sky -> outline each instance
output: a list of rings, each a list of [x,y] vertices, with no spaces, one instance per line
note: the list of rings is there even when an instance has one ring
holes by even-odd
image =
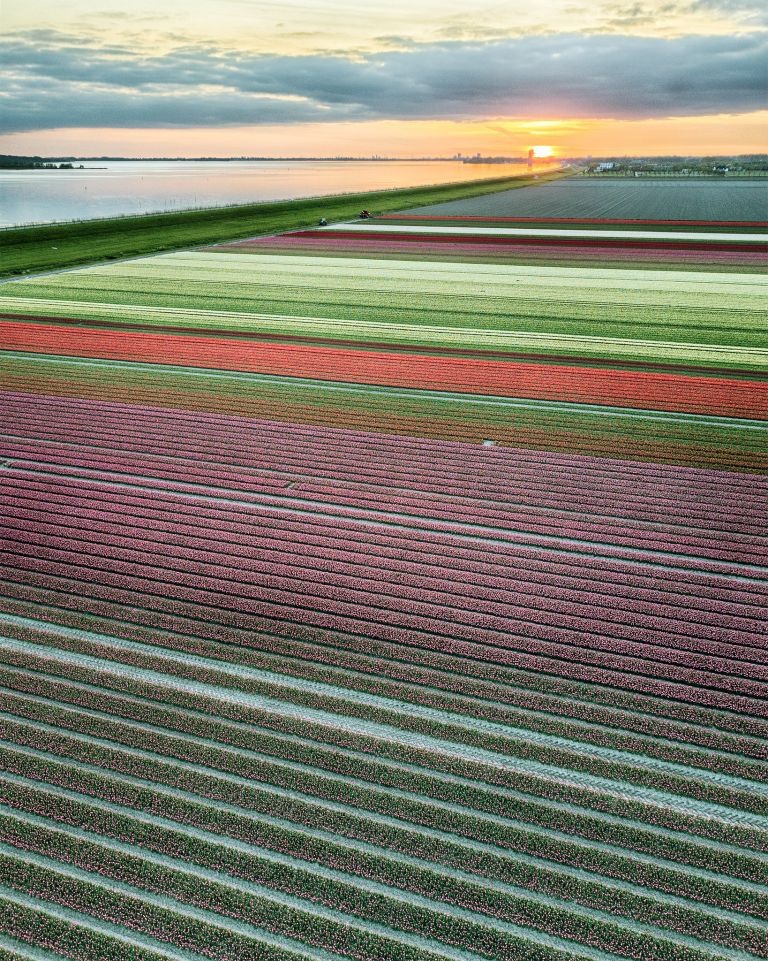
[[[53,155],[188,156],[451,155],[457,153],[524,154],[530,146],[550,145],[557,156],[648,154],[730,154],[768,151],[768,8],[762,0],[508,0],[502,3],[439,0],[164,0],[162,5],[145,0],[2,0],[0,153]]]

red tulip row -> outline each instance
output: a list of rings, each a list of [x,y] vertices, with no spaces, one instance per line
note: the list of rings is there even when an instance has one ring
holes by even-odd
[[[768,420],[768,385],[757,382],[693,376],[441,357],[410,355],[406,364],[402,354],[281,344],[260,344],[228,338],[211,338],[128,331],[102,331],[43,324],[1,322],[0,329],[4,349],[241,371],[303,378],[442,391],[643,408]]]

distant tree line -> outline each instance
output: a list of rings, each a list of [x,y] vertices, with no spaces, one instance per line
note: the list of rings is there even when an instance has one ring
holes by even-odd
[[[56,162],[48,161],[41,157],[34,156],[32,157],[9,155],[0,155],[0,169],[79,169],[84,169],[82,164],[77,168],[76,165],[70,162]]]

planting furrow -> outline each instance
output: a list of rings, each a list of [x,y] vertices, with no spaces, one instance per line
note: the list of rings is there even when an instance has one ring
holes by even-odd
[[[146,788],[157,784],[270,815],[277,799],[287,817],[388,846],[395,835],[401,839],[395,846],[406,853],[420,852],[433,861],[441,850],[448,864],[466,865],[466,846],[483,857],[470,859],[471,870],[507,880],[516,869],[508,862],[520,853],[622,879],[637,881],[707,902],[715,896],[717,904],[765,917],[764,904],[760,907],[765,858],[749,850],[555,802],[533,804],[511,791],[495,792],[478,806],[479,790],[451,795],[440,789],[460,781],[435,774],[422,784],[430,793],[418,794],[414,780],[408,790],[393,785],[376,785],[349,775],[333,774],[298,762],[266,758],[259,778],[243,777],[232,765],[213,758],[210,751],[199,752],[187,760],[176,751],[160,754],[123,744],[133,723],[120,725],[120,741],[58,731],[48,742],[45,735],[56,730],[38,721],[12,722],[10,714],[4,726],[14,745],[0,752],[6,770],[38,780],[44,777],[66,788],[83,782],[83,765],[96,776],[137,777]],[[475,808],[465,806],[470,793],[475,797]],[[438,843],[441,838],[450,845],[445,850]],[[457,862],[456,844],[463,852]],[[161,737],[154,745],[169,743]]]
[[[749,713],[764,715],[765,685],[742,674],[726,677],[699,669],[671,665],[659,660],[652,664],[639,656],[643,651],[615,654],[597,647],[579,646],[579,636],[560,635],[558,640],[550,641],[519,634],[513,638],[508,631],[484,627],[462,629],[462,625],[446,622],[441,633],[435,620],[425,621],[425,615],[402,614],[382,604],[369,609],[361,606],[357,597],[354,608],[343,601],[317,601],[322,595],[298,594],[295,582],[276,590],[263,590],[243,585],[236,591],[225,584],[206,583],[195,587],[195,578],[177,578],[174,582],[112,572],[110,565],[79,566],[63,552],[60,562],[45,560],[28,551],[17,552],[18,543],[6,541],[5,575],[26,583],[56,587],[56,578],[78,578],[76,590],[79,594],[120,600],[124,591],[141,594],[141,606],[152,612],[189,613],[196,617],[241,627],[241,614],[252,627],[259,627],[262,617],[285,624],[301,623],[325,629],[348,631],[398,643],[423,644],[430,634],[440,650],[461,644],[463,653],[483,653],[486,659],[515,663],[515,652],[526,651],[535,657],[543,656],[598,669],[620,670],[690,686],[688,699],[707,694],[715,707],[719,701],[732,707],[747,701],[751,706]]]
[[[551,735],[545,735],[419,706],[411,703],[395,702],[325,685],[301,686],[295,679],[269,674],[256,675],[250,682],[222,675],[220,671],[211,677],[202,672],[173,673],[173,680],[180,684],[182,676],[200,686],[200,706],[215,711],[211,698],[214,688],[228,687],[233,700],[238,691],[267,697],[322,710],[334,710],[344,718],[355,717],[445,739],[450,738],[452,743],[474,745],[484,749],[505,752],[507,757],[527,758],[560,766],[564,769],[586,771],[610,777],[621,777],[629,783],[646,784],[688,795],[759,810],[761,806],[757,798],[750,805],[750,795],[761,795],[759,765],[753,765],[748,779],[690,768],[678,763],[665,762]],[[17,650],[4,638],[2,649],[3,662],[23,671],[36,671],[82,683],[86,678],[100,679],[104,687],[114,686],[100,672],[83,670],[95,660],[85,655],[70,654],[75,661],[71,664],[63,652],[50,648],[38,651],[20,643]],[[230,706],[222,709],[224,715],[241,721],[264,722],[257,710],[254,717],[247,709],[237,710]],[[108,663],[113,671],[120,663],[143,672],[147,670],[130,658]],[[12,686],[18,683],[13,671],[3,671],[4,681]],[[142,692],[134,686],[134,693]]]
[[[655,951],[666,957],[684,957],[683,950],[706,954],[712,945],[689,936],[674,934],[644,922],[613,919],[609,914],[582,906],[578,914],[569,912],[566,903],[528,893],[526,899],[519,898],[519,890],[508,886],[506,911],[514,920],[502,919],[490,892],[486,892],[485,915],[468,909],[457,896],[441,902],[347,874],[317,865],[309,872],[305,862],[233,841],[224,846],[214,833],[168,831],[161,819],[151,818],[141,826],[132,818],[123,818],[108,837],[98,836],[90,828],[48,827],[44,817],[14,813],[5,815],[4,839],[29,851],[44,848],[46,839],[59,860],[91,866],[112,852],[130,863],[135,858],[196,881],[213,902],[217,895],[224,901],[222,887],[236,891],[261,893],[256,884],[275,890],[298,891],[306,900],[342,907],[353,914],[400,929],[416,931],[465,949],[471,948],[494,957],[507,955],[508,940],[521,932],[513,925],[522,920],[537,930],[554,934],[632,957],[644,957],[643,951]],[[766,939],[756,928],[744,932],[753,951]],[[303,889],[299,880],[303,871],[308,877],[308,886]],[[112,840],[116,834],[129,841]]]
[[[3,634],[17,639],[114,660],[116,648],[131,663],[159,670],[172,658],[175,672],[187,677],[198,677],[193,658],[202,657],[214,672],[233,664],[239,675],[245,667],[261,668],[296,678],[327,683],[334,681],[351,690],[384,695],[429,707],[435,707],[501,723],[512,723],[542,733],[548,733],[753,779],[758,768],[737,755],[768,760],[768,756],[759,737],[733,736],[715,726],[720,718],[701,715],[698,726],[670,721],[654,714],[640,715],[635,711],[601,709],[595,702],[577,701],[575,695],[586,692],[570,691],[567,698],[536,695],[531,689],[503,687],[497,683],[471,684],[456,664],[453,672],[422,671],[408,664],[406,671],[397,671],[395,662],[382,658],[331,657],[332,648],[308,645],[291,645],[280,638],[265,637],[244,647],[236,636],[223,643],[204,640],[200,637],[142,630],[126,622],[86,623],[87,627],[117,630],[119,637],[18,616],[0,613]],[[55,611],[56,619],[67,621],[63,611]],[[178,652],[188,659],[180,666]],[[701,730],[706,721],[714,726]]]
[[[447,639],[438,640],[411,632],[402,649],[404,655],[421,649],[430,658],[432,653],[455,655],[489,665],[493,678],[506,669],[542,672],[561,678],[634,691],[646,696],[674,698],[678,701],[722,711],[719,723],[727,729],[752,734],[766,713],[759,701],[743,696],[640,676],[604,667],[596,668],[543,656],[516,653],[512,651],[498,652],[480,644],[454,643]],[[110,604],[116,601],[130,610],[130,619],[151,627],[176,630],[179,623],[165,615],[164,610],[184,616],[190,613],[205,634],[205,622],[199,618],[199,611],[186,612],[180,604],[156,605],[157,610],[144,610],[135,606],[135,592],[121,592],[115,589],[104,591],[92,583],[50,576],[40,577],[30,572],[15,571],[13,577],[2,580],[4,593],[9,597],[46,603],[55,597],[55,607],[98,614],[112,609],[103,605],[102,598]],[[343,628],[339,623],[329,631],[287,621],[277,622],[259,618],[228,616],[218,608],[206,612],[207,621],[228,627],[273,631],[302,640],[333,640]],[[367,650],[373,642],[364,635],[354,635]],[[673,716],[680,716],[680,708],[672,705]],[[86,583],[92,599],[83,596]],[[691,717],[690,709],[682,712],[684,717]],[[214,627],[212,638],[219,636]]]

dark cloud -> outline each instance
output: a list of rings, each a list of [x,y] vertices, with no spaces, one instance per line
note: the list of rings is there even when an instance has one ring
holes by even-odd
[[[160,56],[143,56],[115,46],[99,48],[86,41],[49,32],[6,38],[0,49],[6,75],[6,96],[0,99],[0,127],[7,132],[72,127],[173,127],[391,119],[487,119],[497,117],[592,117],[629,119],[744,112],[766,107],[768,34],[759,31],[731,36],[691,36],[669,39],[599,34],[540,35],[489,42],[449,41],[347,57],[338,54],[290,56],[255,55],[208,46],[180,46]],[[641,15],[639,6],[626,6],[627,15]]]

